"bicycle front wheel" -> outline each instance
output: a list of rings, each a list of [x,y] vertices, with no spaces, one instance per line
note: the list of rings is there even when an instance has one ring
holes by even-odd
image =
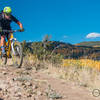
[[[15,67],[20,68],[22,66],[23,58],[23,52],[22,47],[20,43],[21,42],[15,41],[12,48],[11,53],[12,59],[14,66],[17,66]]]

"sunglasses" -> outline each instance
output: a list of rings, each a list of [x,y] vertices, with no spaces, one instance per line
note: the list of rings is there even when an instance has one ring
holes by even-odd
[[[11,13],[4,13],[8,16],[11,16]]]

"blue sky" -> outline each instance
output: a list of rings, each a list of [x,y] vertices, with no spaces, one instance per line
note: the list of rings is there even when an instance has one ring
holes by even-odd
[[[4,6],[9,6],[11,7],[13,12],[11,13],[15,16],[22,22],[25,29],[25,32],[21,33],[16,33],[15,36],[16,36],[18,40],[23,41],[23,40],[30,41],[41,41],[44,35],[48,34],[52,36],[51,40],[60,41],[71,43],[73,44],[85,41],[99,41],[100,39],[100,37],[89,39],[91,38],[86,38],[86,34],[87,35],[90,33],[94,32],[99,34],[100,32],[100,0],[0,0],[0,9],[2,10]],[[12,23],[12,28],[14,29],[18,29],[19,27],[14,23]]]

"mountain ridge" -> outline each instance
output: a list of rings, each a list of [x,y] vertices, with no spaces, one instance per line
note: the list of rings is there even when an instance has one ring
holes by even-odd
[[[87,44],[91,43],[92,45],[93,46],[89,45],[88,46],[84,44],[85,45],[79,45],[81,44],[77,45],[75,43],[75,45],[68,43],[61,42],[57,41],[49,41],[44,43],[40,41],[41,42],[29,42],[27,43],[26,41],[24,51],[26,52],[27,50],[33,54],[35,54],[39,55],[40,58],[43,54],[50,55],[53,51],[53,54],[59,54],[63,56],[64,58],[69,59],[67,58],[76,59],[85,58],[97,60],[100,60],[100,48],[99,46],[95,46],[97,45],[96,42],[95,43],[96,45],[93,44],[94,42],[86,42]],[[98,44],[100,43],[98,42],[97,42]],[[44,52],[45,49],[45,54]]]
[[[100,41],[83,41],[85,42],[81,42],[73,45],[80,46],[89,46],[96,47],[100,47]]]

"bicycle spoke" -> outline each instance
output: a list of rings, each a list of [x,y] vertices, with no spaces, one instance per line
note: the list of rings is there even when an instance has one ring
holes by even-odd
[[[15,53],[12,52],[12,58],[13,62],[16,67],[20,67],[22,64],[23,59],[22,54],[22,48],[19,42],[18,42],[14,44],[14,51]]]

